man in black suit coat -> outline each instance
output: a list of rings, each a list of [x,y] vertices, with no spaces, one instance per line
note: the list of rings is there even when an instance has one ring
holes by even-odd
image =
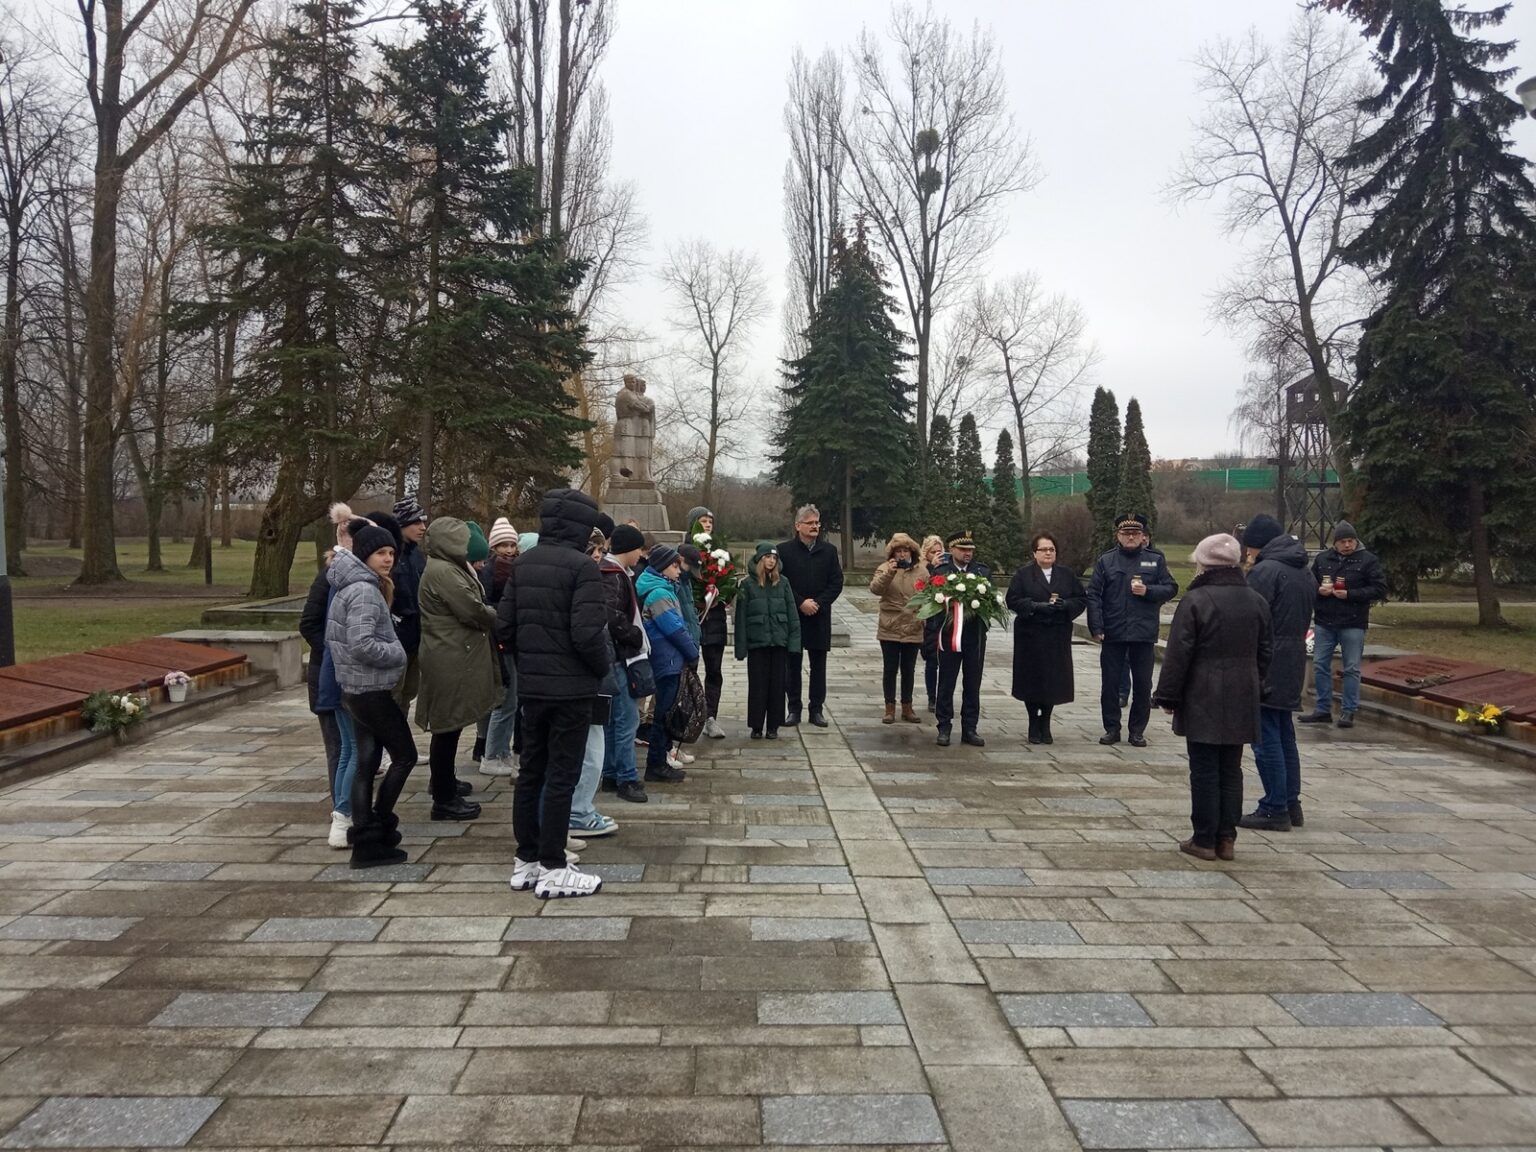
[[[980,689],[985,657],[987,624],[979,615],[963,612],[959,646],[955,646],[953,609],[928,618],[926,628],[935,633],[939,660],[938,692],[935,713],[938,728],[937,745],[949,747],[954,713],[954,693],[958,680],[962,685],[961,722],[961,741],[967,745],[983,747],[985,742],[978,732],[980,712]],[[965,531],[951,535],[947,543],[948,551],[929,579],[942,576],[946,584],[963,583],[966,576],[990,579],[992,574],[989,566],[975,559],[975,543],[971,532]]]

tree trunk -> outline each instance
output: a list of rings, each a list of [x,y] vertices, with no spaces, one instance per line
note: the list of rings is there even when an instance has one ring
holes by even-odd
[[[115,549],[114,508],[114,396],[115,372],[113,342],[116,317],[115,270],[118,215],[124,173],[118,153],[119,116],[115,92],[103,97],[99,111],[89,269],[86,293],[86,373],[83,474],[83,561],[76,583],[97,586],[122,580]]]
[[[1479,627],[1506,627],[1506,622],[1502,616],[1501,608],[1494,581],[1491,550],[1486,519],[1486,494],[1481,481],[1473,480],[1468,483],[1468,510],[1471,521],[1471,547],[1474,583],[1478,605]]]
[[[571,48],[572,0],[559,0],[560,33],[557,68],[557,82],[554,133],[551,151],[548,202],[547,206],[549,234],[563,247],[563,200],[567,155],[572,134],[570,96],[572,59]]]
[[[220,521],[220,547],[225,548],[232,548],[232,516],[229,474],[228,469],[221,469],[219,475],[219,485],[221,496]]]
[[[188,569],[199,570],[205,566],[205,557],[208,546],[208,540],[205,529],[204,517],[199,516],[195,527],[192,546],[187,565]]]
[[[325,513],[326,498],[306,493],[302,466],[290,458],[283,461],[259,528],[249,596],[255,600],[286,596],[296,550],[305,525]]]
[[[69,489],[66,494],[68,513],[68,528],[69,548],[77,550],[82,547],[82,515],[81,482],[83,462],[82,400],[79,373],[74,364],[66,381],[67,396],[66,419],[66,467]]]
[[[1024,525],[1026,532],[1033,532],[1033,500],[1031,480],[1031,467],[1023,417],[1015,408],[1018,450],[1020,455],[1020,474],[1021,481]]]
[[[854,564],[854,511],[852,493],[852,458],[848,455],[845,459],[843,485],[842,538],[842,561],[845,568],[852,568]]]
[[[3,411],[5,454],[5,551],[9,575],[25,576],[22,552],[26,542],[25,517],[25,452],[20,405],[17,365],[21,331],[21,306],[19,276],[21,235],[19,215],[13,214],[8,231],[8,244],[6,258],[6,288],[3,347],[0,351],[0,407]]]

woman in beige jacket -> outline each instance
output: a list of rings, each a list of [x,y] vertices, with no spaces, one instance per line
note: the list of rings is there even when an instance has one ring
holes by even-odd
[[[927,578],[928,568],[920,559],[917,541],[903,533],[895,533],[887,545],[885,561],[878,567],[869,587],[870,591],[881,598],[877,635],[883,654],[884,724],[895,723],[897,671],[901,672],[902,720],[918,724],[920,718],[913,708],[914,673],[916,660],[922,646],[924,631],[923,623],[907,605],[916,590],[916,581]]]

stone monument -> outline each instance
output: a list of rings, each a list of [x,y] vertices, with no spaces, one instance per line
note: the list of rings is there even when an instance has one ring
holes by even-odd
[[[637,375],[624,374],[622,387],[616,396],[612,447],[603,502],[604,509],[617,525],[633,521],[641,530],[664,542],[680,542],[683,533],[670,530],[666,509],[651,473],[655,434],[655,402],[646,396],[646,381]]]

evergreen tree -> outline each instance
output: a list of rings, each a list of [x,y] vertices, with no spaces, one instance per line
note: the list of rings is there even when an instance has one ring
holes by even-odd
[[[955,469],[957,509],[953,530],[969,530],[976,540],[978,547],[990,560],[994,546],[992,518],[992,494],[988,484],[980,437],[974,416],[968,413],[962,417],[957,440]]]
[[[891,318],[896,306],[861,229],[852,244],[838,236],[833,243],[831,281],[804,333],[804,355],[785,364],[787,405],[784,422],[775,439],[776,481],[790,488],[795,504],[810,502],[837,511],[849,563],[853,538],[877,536],[912,512],[911,484],[914,437],[910,423],[911,387],[902,377],[905,338]]]
[[[1019,496],[1018,473],[1014,457],[1014,443],[1010,433],[1005,427],[998,435],[992,481],[992,543],[989,548],[989,558],[998,572],[1011,572],[1028,560],[1028,527],[1024,520]]]
[[[1344,421],[1351,449],[1361,461],[1361,525],[1399,579],[1411,581],[1423,569],[1470,557],[1482,625],[1503,624],[1493,576],[1494,557],[1514,551],[1536,511],[1532,389],[1533,306],[1531,254],[1536,232],[1527,162],[1511,151],[1510,128],[1524,116],[1520,104],[1506,94],[1514,71],[1498,67],[1515,46],[1478,35],[1505,20],[1508,3],[1481,12],[1419,0],[1336,0],[1375,38],[1383,88],[1362,106],[1387,117],[1376,131],[1353,146],[1345,162],[1370,173],[1352,200],[1375,210],[1372,219],[1346,251],[1349,259],[1373,272],[1382,300],[1363,328],[1357,355],[1357,380]]]
[[[210,327],[227,350],[242,322],[257,329],[231,389],[206,414],[213,431],[209,456],[223,466],[274,471],[272,493],[263,514],[250,594],[259,597],[286,594],[294,552],[303,527],[318,517],[331,500],[349,497],[390,447],[391,420],[373,380],[391,360],[382,320],[390,269],[378,223],[386,193],[377,173],[378,138],[372,122],[370,86],[359,68],[358,4],[349,0],[310,0],[292,9],[292,21],[274,47],[270,109],[256,118],[224,196],[223,220],[203,233],[225,266],[219,297],[203,305],[185,304],[177,314],[181,327]]]
[[[1095,392],[1090,413],[1087,455],[1087,476],[1089,483],[1087,502],[1094,524],[1094,549],[1096,554],[1112,546],[1114,534],[1113,520],[1119,509],[1118,491],[1120,474],[1121,430],[1119,411],[1113,392],[1100,386]]]
[[[420,425],[419,500],[431,507],[441,455],[448,506],[478,504],[480,485],[487,480],[522,493],[554,485],[582,461],[574,438],[584,426],[564,383],[589,359],[582,329],[567,306],[584,268],[562,256],[559,239],[542,234],[534,172],[510,166],[505,152],[511,111],[491,90],[491,49],[484,40],[484,14],[469,0],[416,0],[415,11],[424,33],[407,46],[384,49],[383,94],[389,106],[395,172],[410,208],[397,235],[400,254],[414,273],[408,286],[415,316],[406,333],[406,398]]]
[[[953,428],[946,416],[935,414],[931,421],[927,443],[927,481],[922,494],[921,520],[924,534],[934,534],[944,537],[961,526],[957,524],[958,508],[956,493],[956,465]]]
[[[1116,514],[1138,512],[1146,516],[1149,523],[1149,532],[1155,532],[1157,518],[1151,472],[1151,456],[1145,436],[1141,411],[1138,401],[1132,398],[1127,402],[1121,458],[1121,467],[1116,493],[1119,507],[1110,511],[1111,520]]]

